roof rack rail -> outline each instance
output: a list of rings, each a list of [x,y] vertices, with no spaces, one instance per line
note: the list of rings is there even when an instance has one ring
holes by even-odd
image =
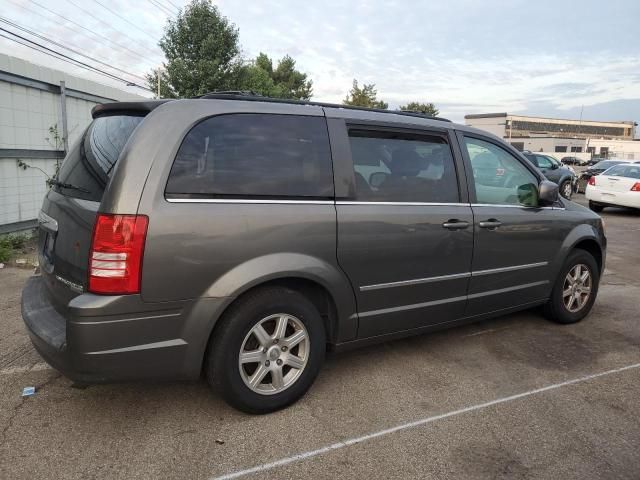
[[[451,120],[441,117],[432,116],[418,112],[412,111],[380,109],[329,103],[301,100],[275,98],[263,96],[251,91],[216,91],[197,96],[192,98],[207,99],[234,100],[253,101],[288,104],[317,106],[331,108],[338,108],[399,115],[416,117],[441,121],[451,122]]]

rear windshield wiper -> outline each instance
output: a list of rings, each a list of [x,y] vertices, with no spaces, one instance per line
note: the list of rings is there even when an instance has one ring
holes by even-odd
[[[52,179],[50,182],[51,184],[56,186],[60,188],[71,189],[79,191],[87,194],[91,193],[90,191],[82,187],[77,186],[72,184],[61,182],[60,181],[56,179]]]

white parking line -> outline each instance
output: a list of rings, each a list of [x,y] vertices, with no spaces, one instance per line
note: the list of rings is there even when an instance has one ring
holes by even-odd
[[[46,370],[52,369],[52,367],[45,363],[39,363],[29,366],[24,366],[8,367],[0,370],[0,375],[8,375],[13,374],[30,372]]]
[[[622,372],[632,369],[640,368],[640,363],[585,376],[540,388],[486,402],[438,415],[421,419],[382,430],[358,437],[345,440],[317,449],[297,454],[274,461],[246,469],[211,478],[211,480],[229,480],[260,472],[262,472],[324,454],[333,451],[371,440],[380,437],[401,431],[425,425],[443,419],[493,406],[567,386],[587,381],[604,376]]]

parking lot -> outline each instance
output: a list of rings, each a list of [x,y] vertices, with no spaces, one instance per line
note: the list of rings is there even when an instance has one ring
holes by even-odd
[[[562,326],[549,323],[535,310],[441,332],[330,356],[315,385],[303,400],[284,411],[265,416],[250,416],[232,410],[203,383],[136,383],[75,388],[70,381],[46,366],[32,348],[20,319],[20,289],[32,271],[12,268],[0,269],[0,478],[294,478],[613,478],[640,479],[640,259],[640,212],[611,209],[604,212],[609,241],[608,264],[593,314],[577,325]],[[25,386],[36,386],[34,397],[20,397]],[[584,204],[583,194],[574,199]]]

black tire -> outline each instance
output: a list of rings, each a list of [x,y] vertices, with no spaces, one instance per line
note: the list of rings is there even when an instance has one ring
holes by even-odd
[[[593,256],[587,251],[580,249],[575,249],[568,256],[557,278],[549,300],[544,306],[543,310],[546,318],[557,323],[564,324],[570,324],[578,322],[587,316],[590,312],[597,296],[600,278],[600,274],[597,263]],[[565,279],[573,267],[580,264],[584,265],[589,269],[591,276],[591,294],[587,301],[581,309],[575,312],[569,311],[565,305],[563,299],[563,291]]]
[[[592,201],[589,201],[589,209],[597,213],[599,213],[603,211],[604,207],[603,205],[596,203]]]
[[[303,396],[314,382],[324,361],[326,346],[326,333],[322,318],[312,303],[304,296],[296,291],[281,287],[267,287],[250,292],[242,297],[225,313],[216,327],[210,341],[205,367],[205,372],[208,383],[232,406],[246,413],[261,414],[272,412],[289,406]],[[305,325],[308,335],[310,348],[308,360],[299,377],[282,392],[266,395],[251,390],[241,376],[238,359],[245,338],[253,327],[266,317],[281,313],[292,315]]]
[[[573,192],[573,187],[570,180],[566,180],[560,184],[559,190],[562,196],[567,199],[570,200]],[[568,196],[564,195],[564,193],[567,189],[568,193]]]

